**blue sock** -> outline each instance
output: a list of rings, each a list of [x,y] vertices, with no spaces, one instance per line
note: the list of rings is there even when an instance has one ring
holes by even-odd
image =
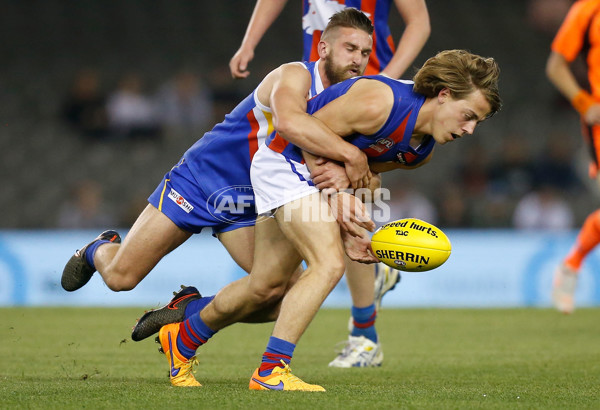
[[[360,308],[353,306],[352,305],[351,312],[353,319],[353,329],[351,333],[352,336],[363,336],[369,339],[375,343],[377,343],[378,339],[377,333],[375,327],[376,312],[375,308],[375,304],[366,307]]]
[[[96,251],[99,246],[104,244],[107,243],[111,243],[111,241],[107,240],[99,240],[97,241],[96,241],[86,248],[85,253],[85,259],[89,266],[96,270],[93,258]]]
[[[271,336],[268,343],[266,350],[263,356],[261,365],[259,369],[259,376],[265,376],[270,375],[274,367],[281,366],[281,359],[288,365],[290,362],[296,345],[287,341]]]
[[[184,314],[184,318],[187,319],[194,315],[198,315],[201,310],[209,303],[213,300],[215,296],[210,296],[204,297],[190,301],[186,307]]]
[[[189,358],[195,355],[196,349],[201,345],[207,342],[216,332],[209,328],[202,320],[199,314],[196,314],[181,322],[179,333],[177,337],[177,347],[179,351],[184,357]]]

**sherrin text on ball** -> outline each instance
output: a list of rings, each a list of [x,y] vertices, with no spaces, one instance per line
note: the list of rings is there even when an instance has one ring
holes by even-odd
[[[447,260],[451,252],[451,244],[447,236],[437,227],[427,222],[413,218],[406,218],[385,224],[374,233],[371,240],[371,245],[376,257],[382,262],[391,267],[402,271],[419,272],[431,270],[440,266]]]

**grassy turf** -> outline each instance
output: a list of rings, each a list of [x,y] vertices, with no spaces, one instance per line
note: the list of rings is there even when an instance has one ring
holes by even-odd
[[[169,385],[167,360],[158,353],[153,338],[135,343],[129,337],[130,328],[142,310],[127,308],[2,308],[0,317],[0,408],[169,408],[173,406],[191,408],[259,408],[366,409],[404,408],[447,409],[485,408],[508,409],[570,409],[600,408],[600,309],[579,309],[573,316],[564,316],[550,310],[536,309],[468,310],[452,309],[382,310],[377,320],[385,354],[382,368],[352,369],[329,369],[326,364],[334,357],[333,345],[346,337],[347,310],[322,310],[297,347],[292,365],[295,374],[309,382],[324,385],[327,393],[277,392],[252,392],[247,389],[250,375],[259,362],[272,326],[237,324],[222,331],[199,350],[200,366],[196,374],[203,388],[174,388]]]

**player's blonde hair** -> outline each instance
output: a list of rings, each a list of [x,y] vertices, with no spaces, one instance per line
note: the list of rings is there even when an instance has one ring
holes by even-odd
[[[499,93],[498,84],[500,70],[494,58],[486,58],[476,55],[464,50],[446,50],[439,53],[433,57],[429,58],[413,78],[414,84],[414,91],[430,98],[437,96],[440,91],[445,88],[449,89],[453,98],[462,99],[475,90],[480,90],[490,105],[491,109],[488,118],[500,110],[502,103]]]
[[[348,7],[332,15],[328,23],[321,36],[321,40],[326,40],[329,35],[334,32],[340,27],[360,29],[371,35],[373,34],[374,28],[371,21],[362,11]]]

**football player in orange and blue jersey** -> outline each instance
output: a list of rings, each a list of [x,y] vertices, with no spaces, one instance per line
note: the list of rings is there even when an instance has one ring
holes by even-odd
[[[425,44],[431,31],[428,11],[424,0],[302,0],[303,59],[308,62],[318,59],[318,47],[322,32],[332,15],[349,7],[361,10],[370,18],[374,25],[373,48],[365,74],[383,74],[393,78],[400,78],[410,66]],[[328,364],[333,367],[359,367],[380,366],[383,360],[383,353],[375,326],[377,311],[386,292],[394,288],[400,280],[400,272],[381,263],[373,267],[349,261],[346,277],[352,298],[351,318],[348,326],[350,333],[346,345],[335,359]],[[254,55],[254,50],[267,30],[279,15],[288,1],[282,0],[258,0],[241,45],[229,63],[233,78],[246,78],[249,74],[247,68]],[[388,24],[390,9],[393,2],[406,25],[396,49]]]
[[[343,140],[320,122],[306,113],[306,100],[332,83],[327,73],[335,73],[339,81],[363,73],[371,50],[372,24],[368,18],[356,10],[347,10],[333,20],[322,43],[323,58],[318,62],[285,64],[272,72],[268,77],[278,81],[264,96],[258,89],[184,154],[183,158],[166,175],[149,199],[149,204],[139,216],[122,244],[119,234],[114,231],[105,231],[87,245],[75,252],[64,268],[61,283],[65,290],[74,291],[85,285],[97,270],[106,284],[113,291],[132,290],[164,256],[184,242],[193,234],[210,227],[237,263],[249,273],[252,266],[255,218],[254,199],[249,182],[249,170],[252,157],[266,135],[276,128],[282,131],[291,127],[300,134],[307,133],[325,143],[328,150],[320,152],[325,156],[344,163],[348,177],[356,186],[369,176],[367,157],[357,147]],[[186,306],[192,301],[201,299],[197,289],[187,288],[178,293],[157,320],[168,323],[182,321]],[[172,383],[176,385],[199,385],[189,376],[189,362],[180,362],[177,369],[172,372]],[[168,358],[179,357],[172,350],[164,346]],[[132,337],[139,340],[144,336],[143,332]]]
[[[333,14],[347,8],[354,8],[360,10],[370,18],[374,25],[373,48],[365,73],[366,75],[381,74],[394,78],[400,78],[407,70],[419,53],[427,40],[431,31],[428,11],[424,0],[302,0],[303,57],[304,61],[313,61],[318,58],[318,47],[322,32]],[[380,366],[383,360],[383,354],[375,325],[378,310],[385,293],[394,288],[400,280],[400,272],[380,263],[373,267],[348,261],[346,278],[353,301],[349,326],[350,333],[344,348],[329,365],[333,367],[361,367]],[[230,61],[230,67],[233,78],[246,78],[249,74],[247,67],[254,55],[254,50],[264,34],[281,12],[288,1],[282,0],[258,0],[241,46]],[[388,24],[390,9],[393,2],[406,25],[396,49]]]
[[[347,243],[341,244],[340,229],[344,224],[334,218],[328,200],[312,182],[307,159],[300,156],[299,147],[304,145],[304,138],[290,138],[277,131],[255,154],[251,167],[251,181],[255,191],[257,213],[270,216],[256,226],[255,259],[251,274],[226,286],[197,315],[177,324],[166,325],[159,331],[159,340],[172,340],[176,334],[177,346],[182,357],[191,359],[199,346],[207,342],[215,332],[277,301],[285,294],[274,328],[259,366],[252,375],[249,388],[257,390],[281,390],[324,391],[322,386],[305,383],[291,373],[289,367],[296,345],[325,299],[344,273],[344,246],[348,252]],[[480,57],[462,50],[448,50],[429,59],[416,75],[413,84],[378,76],[354,78],[328,88],[309,102],[308,111],[338,134],[344,136],[371,154],[371,169],[376,172],[421,165],[430,156],[435,143],[443,144],[473,133],[478,124],[493,115],[502,106],[498,91],[499,69],[493,59]],[[300,279],[290,286],[293,269],[302,258],[308,265]],[[378,261],[367,252],[370,242],[367,234],[361,238],[364,252],[364,262]],[[268,87],[270,82],[267,77],[261,86]],[[344,243],[349,237],[343,231]],[[334,198],[348,194],[340,192]]]
[[[334,85],[322,92],[319,96],[308,101],[307,112],[313,114],[326,105],[345,94],[358,79],[371,79],[383,82],[391,88],[394,96],[394,104],[384,126],[371,135],[354,134],[349,136],[345,139],[365,152],[371,163],[376,162],[396,163],[413,168],[428,158],[434,148],[435,140],[431,135],[426,135],[417,146],[411,146],[411,140],[420,109],[425,101],[425,96],[413,91],[414,83],[411,81],[400,81],[378,76],[356,77]],[[300,163],[304,162],[302,150],[282,137],[277,132],[273,132],[267,138],[264,144],[272,150],[279,153],[288,160]]]

